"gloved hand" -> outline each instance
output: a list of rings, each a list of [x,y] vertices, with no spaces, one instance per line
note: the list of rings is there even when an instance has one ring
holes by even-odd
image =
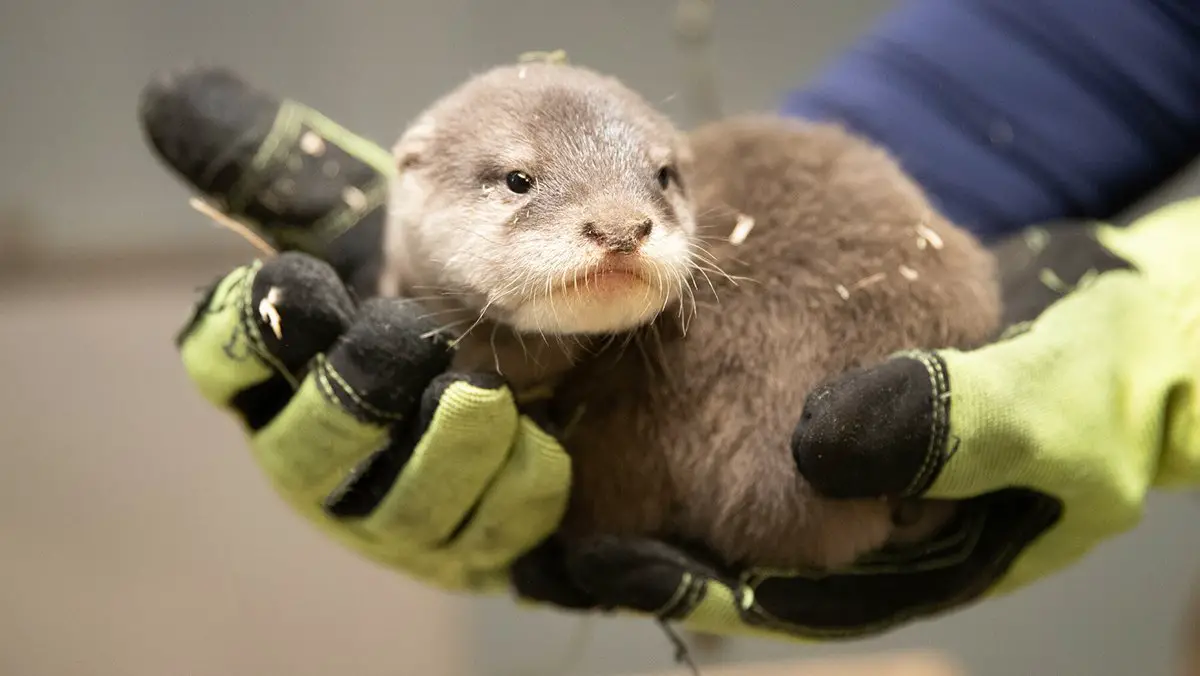
[[[896,494],[968,500],[983,522],[971,544],[956,557],[913,576],[897,575],[895,589],[924,580],[920,594],[878,605],[880,614],[916,614],[1022,588],[1075,563],[1095,546],[1137,525],[1149,490],[1200,488],[1200,353],[1195,349],[1200,333],[1200,200],[1190,199],[1164,207],[1123,229],[1087,223],[1033,230],[999,248],[1010,330],[995,343],[977,350],[926,350],[912,352],[839,379],[811,394],[792,444],[801,473],[827,496],[856,497]],[[853,593],[845,600],[867,603],[870,599]]]
[[[210,286],[177,339],[183,366],[202,396],[243,423],[255,459],[278,492],[302,516],[355,551],[440,588],[478,592],[506,589],[511,561],[533,547],[556,527],[566,506],[571,463],[559,445],[518,409],[508,388],[498,380],[447,372],[449,348],[412,304],[370,297],[375,294],[390,156],[385,151],[302,106],[252,89],[234,74],[221,69],[189,68],[153,82],[142,95],[141,120],[154,151],[182,181],[251,226],[284,253],[232,270]]]
[[[898,355],[876,366],[843,375],[811,393],[791,443],[800,472],[819,490],[832,497],[919,496],[963,500],[961,516],[931,544],[918,550],[885,552],[839,572],[720,570],[701,549],[681,543],[603,538],[566,554],[565,571],[597,608],[654,615],[714,634],[752,634],[804,640],[863,637],[1021,588],[1076,562],[1094,546],[1136,525],[1147,493],[1153,489],[1200,488],[1200,350],[1200,198],[1166,207],[1124,230],[1090,222],[1035,228],[995,248],[1002,267],[1007,331],[991,344],[975,350],[922,350]]]

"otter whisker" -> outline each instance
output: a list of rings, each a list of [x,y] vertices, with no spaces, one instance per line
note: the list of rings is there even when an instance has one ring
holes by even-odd
[[[724,270],[717,264],[705,261],[696,261],[698,269],[705,269],[723,277],[736,286],[739,286],[739,282],[743,281],[750,282],[756,282],[751,278],[731,275]]]
[[[452,308],[443,310],[423,313],[419,316],[423,319],[429,318],[434,319],[447,315],[459,314],[470,311],[467,311],[463,308]],[[470,316],[466,319],[469,320]]]
[[[497,373],[503,376],[504,374],[500,361],[499,352],[496,346],[495,340],[497,331],[500,327],[499,323],[494,323],[493,326],[489,341],[492,350],[494,361],[494,366]]]
[[[716,256],[706,249],[695,245],[689,245],[688,250],[691,260],[700,260],[715,265],[719,265],[719,262]]]
[[[479,312],[478,316],[468,329],[460,336],[450,344],[456,346],[472,332],[483,320],[488,310],[491,306],[494,300],[494,297],[488,299],[484,306]]]
[[[469,291],[454,291],[434,286],[412,286],[412,290],[425,290],[439,292],[435,295],[419,296],[406,296],[406,298],[417,300],[443,300],[447,297],[468,297],[472,295]]]
[[[428,339],[435,335],[452,328],[470,321],[470,319],[466,318],[445,324],[421,334],[420,337],[423,339]]]
[[[714,284],[703,267],[698,266],[693,269],[702,275],[705,280],[708,284],[713,294],[713,297],[719,301],[719,295]]]

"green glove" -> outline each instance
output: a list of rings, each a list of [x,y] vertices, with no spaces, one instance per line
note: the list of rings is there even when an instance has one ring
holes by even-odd
[[[517,410],[509,390],[499,381],[442,373],[450,354],[444,341],[424,337],[435,326],[405,303],[378,299],[356,306],[330,266],[303,253],[285,253],[266,262],[242,267],[221,278],[202,302],[178,341],[186,371],[208,402],[232,413],[244,424],[254,457],[279,493],[299,513],[338,540],[370,558],[446,589],[489,591],[505,589],[510,563],[556,528],[566,502],[571,464],[556,442]]]
[[[838,572],[723,570],[695,543],[601,538],[566,551],[565,573],[601,607],[618,612],[648,614],[706,632],[808,640],[862,638],[1020,588],[1075,563],[1097,544],[1136,525],[1149,490],[1200,487],[1200,404],[1196,391],[1200,374],[1200,269],[1200,199],[1167,207],[1124,230],[1088,223],[1031,230],[999,247],[1008,331],[994,343],[973,351],[931,350],[908,353],[836,379],[811,393],[792,441],[798,469],[819,490],[832,497],[916,495],[965,501],[961,516],[930,544],[912,551],[886,551]]]
[[[479,592],[507,589],[511,563],[554,531],[567,504],[571,462],[558,444],[517,407],[508,388],[498,379],[446,372],[451,350],[413,304],[372,298],[380,260],[384,199],[391,163],[387,152],[295,102],[276,100],[223,69],[187,68],[155,81],[142,94],[141,121],[156,154],[186,183],[250,225],[284,253],[223,274],[205,293],[177,342],[187,374],[208,402],[234,416],[244,426],[253,455],[276,490],[299,514],[358,553],[441,588]]]
[[[1200,268],[1200,200],[1193,199],[1162,208],[1125,229],[1089,224],[1032,231],[1000,248],[1006,287],[1012,329],[996,343],[973,351],[943,350],[913,352],[835,381],[812,394],[793,443],[801,472],[824,493],[841,498],[897,494],[968,500],[984,522],[971,546],[932,570],[929,590],[893,604],[886,614],[921,614],[1021,588],[1075,563],[1096,545],[1137,525],[1149,490],[1200,488],[1200,402],[1196,388],[1200,383]]]

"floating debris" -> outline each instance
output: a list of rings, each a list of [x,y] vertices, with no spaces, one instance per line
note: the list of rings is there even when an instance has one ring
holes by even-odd
[[[746,239],[755,225],[755,219],[747,214],[739,214],[737,220],[735,227],[729,236],[728,241],[735,246],[740,246]]]
[[[361,190],[354,186],[347,186],[342,192],[342,200],[355,211],[360,211],[366,207],[368,201],[366,196]]]
[[[268,256],[273,256],[277,253],[275,249],[249,227],[239,222],[200,198],[194,197],[189,200],[189,205],[194,209],[214,220],[217,224],[228,229],[242,237],[253,246]]]
[[[308,131],[300,137],[300,149],[305,153],[312,156],[320,156],[324,154],[326,147],[324,140],[317,134],[311,131]]]
[[[277,339],[282,339],[281,320],[276,304],[280,300],[282,292],[280,288],[272,286],[269,290],[267,294],[259,304],[258,311],[261,319],[268,323]]]
[[[918,236],[918,248],[924,250],[927,245],[932,247],[936,250],[940,250],[944,247],[944,243],[941,237],[934,231],[922,222],[914,226]]]

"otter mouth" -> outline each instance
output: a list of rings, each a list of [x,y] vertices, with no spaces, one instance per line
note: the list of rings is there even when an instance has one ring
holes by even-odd
[[[652,320],[669,300],[668,287],[664,281],[668,276],[649,260],[633,258],[623,259],[614,257],[566,271],[547,281],[545,293],[538,293],[516,309],[511,318],[511,323],[526,330],[570,334],[604,334],[627,330]]]
[[[604,296],[619,295],[653,285],[644,264],[620,261],[606,261],[583,269],[559,284],[555,290],[561,293],[584,294],[591,296]]]

